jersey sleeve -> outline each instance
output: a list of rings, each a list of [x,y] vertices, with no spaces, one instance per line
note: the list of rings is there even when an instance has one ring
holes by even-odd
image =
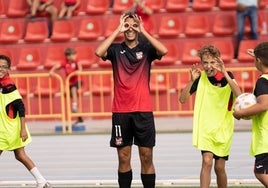
[[[257,81],[255,86],[254,93],[254,94],[257,98],[258,96],[268,94],[268,87],[264,87],[264,86],[268,86],[268,80],[264,78],[260,77]]]

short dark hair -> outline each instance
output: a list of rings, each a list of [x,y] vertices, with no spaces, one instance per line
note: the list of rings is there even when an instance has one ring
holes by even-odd
[[[66,48],[64,52],[65,56],[68,56],[72,54],[76,54],[76,50],[73,48]]]
[[[5,60],[7,63],[9,69],[11,66],[11,61],[9,57],[5,55],[0,54],[2,55],[0,55],[0,60]]]
[[[268,42],[261,42],[263,43],[259,43],[254,49],[254,53],[255,57],[260,59],[264,65],[268,67]]]
[[[214,57],[220,57],[220,53],[219,48],[218,50],[215,46],[211,45],[207,45],[203,46],[200,50],[199,48],[198,55],[202,61],[203,54],[204,55],[210,55]]]

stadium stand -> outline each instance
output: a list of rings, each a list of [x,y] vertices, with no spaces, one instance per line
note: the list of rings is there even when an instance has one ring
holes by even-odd
[[[61,45],[58,45],[55,44],[47,46],[46,57],[45,55],[44,69],[46,69],[48,70],[52,68],[52,66],[58,63],[61,63],[64,59],[65,58],[64,53],[65,47]]]
[[[29,12],[29,8],[26,0],[8,0],[7,3],[8,1],[7,11],[6,13],[7,17],[14,18],[24,18],[27,14]],[[3,0],[5,1],[7,0]]]
[[[208,32],[209,34],[209,27],[208,14],[189,14],[186,18],[186,23],[185,30],[184,32],[187,37],[204,37]]]
[[[260,42],[262,41],[260,40],[243,40],[240,42],[238,54],[238,58],[237,58],[239,63],[247,63],[252,62],[252,57],[247,54],[247,49],[252,49]]]
[[[146,0],[154,12],[154,13],[159,12],[164,12],[166,0]]]
[[[212,31],[213,35],[218,37],[220,36],[224,36],[228,35],[229,36],[233,36],[236,30],[236,23],[235,14],[232,12],[226,11],[226,13],[220,13],[215,15],[214,23],[213,26]]]
[[[16,43],[23,38],[24,32],[24,20],[20,19],[5,19],[5,21],[1,22],[0,25],[1,28],[0,33],[0,42],[5,43]]]
[[[100,14],[104,14],[108,11],[110,4],[110,0],[87,0],[86,7],[86,13],[90,15]]]
[[[162,38],[175,38],[179,37],[179,35],[183,33],[183,27],[181,17],[178,16],[174,14],[163,14],[165,15],[161,16],[159,21],[160,23],[158,32],[158,36]]]
[[[23,47],[25,48],[21,48],[19,54],[19,61],[17,65],[16,64],[16,69],[19,70],[25,71],[28,70],[35,70],[37,69],[39,65],[41,65],[43,60],[42,59],[40,55],[40,51],[39,48],[29,47]]]
[[[182,12],[186,11],[189,6],[189,0],[166,0],[165,10],[168,12]]]
[[[194,0],[192,4],[192,9],[195,11],[208,11],[212,10],[215,6],[216,4],[216,0]]]
[[[48,25],[46,20],[43,20],[39,21],[32,21],[27,23],[25,36],[24,39],[25,42],[42,42],[48,38],[49,36],[49,32]]]
[[[186,64],[191,65],[200,61],[200,58],[196,55],[198,55],[198,51],[205,43],[205,41],[203,40],[188,40],[190,41],[185,41],[183,46],[182,59],[181,58],[182,64]]]
[[[50,36],[51,41],[55,42],[59,42],[70,41],[74,36],[75,38],[74,25],[74,24],[72,20],[58,20],[54,22],[53,27],[52,33],[51,38]]]
[[[80,19],[79,28],[80,28],[78,33],[77,38],[80,40],[95,40],[102,39],[103,33],[104,32],[103,21],[102,17],[94,16],[89,17],[91,18]]]
[[[220,9],[224,11],[229,10],[235,10],[236,8],[236,0],[219,0],[219,4],[218,6]]]
[[[84,69],[87,69],[92,67],[92,65],[96,63],[97,59],[97,58],[94,53],[95,45],[80,45],[75,47],[77,54],[78,59],[80,64],[81,64]]]
[[[132,4],[133,4],[133,0],[114,0],[113,3],[112,12],[116,14],[121,14],[125,11],[131,8]]]
[[[232,60],[234,56],[234,50],[233,50],[234,48],[232,40],[230,38],[226,38],[220,39],[216,38],[218,39],[214,39],[211,43],[211,44],[216,46],[220,51],[221,54],[221,58],[225,64],[230,63],[231,63]]]

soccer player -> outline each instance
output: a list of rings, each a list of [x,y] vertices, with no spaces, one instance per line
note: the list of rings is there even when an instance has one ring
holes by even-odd
[[[253,116],[252,121],[252,136],[250,150],[250,154],[255,157],[254,172],[257,179],[267,188],[268,188],[268,141],[267,137],[268,133],[268,42],[264,42],[257,45],[254,50],[252,49],[248,50],[248,52],[254,59],[255,67],[260,71],[262,75],[258,79],[255,85],[254,91],[253,92],[257,99],[257,103],[245,109],[234,111],[233,115],[237,119],[244,117]]]
[[[156,176],[153,161],[153,148],[155,145],[155,127],[149,88],[150,72],[152,60],[159,59],[167,53],[167,48],[161,43],[150,35],[144,28],[141,19],[135,14],[128,12],[120,16],[120,24],[109,37],[106,38],[96,49],[95,54],[105,60],[109,59],[112,63],[114,83],[114,97],[112,111],[112,130],[110,144],[111,147],[116,147],[119,161],[118,170],[118,182],[120,188],[130,188],[132,180],[131,151],[133,143],[138,146],[140,160],[141,162],[141,178],[144,188],[154,188]],[[124,34],[124,41],[121,43],[113,43],[117,36],[122,33]],[[138,39],[139,33],[143,35],[147,41],[142,43]]]
[[[200,188],[209,188],[211,180],[211,171],[214,159],[214,168],[217,178],[217,182],[218,188],[227,188],[227,177],[225,169],[225,163],[228,158],[233,135],[234,119],[232,115],[233,107],[234,97],[241,94],[240,88],[238,86],[235,81],[232,73],[226,71],[224,64],[220,57],[220,51],[215,47],[211,45],[206,45],[200,49],[198,54],[201,60],[202,70],[198,69],[198,64],[194,64],[190,70],[191,78],[189,82],[182,91],[179,100],[181,103],[185,103],[192,94],[196,92],[193,121],[193,144],[197,149],[201,150],[202,158],[202,165],[200,175]]]
[[[33,162],[25,152],[24,147],[29,144],[32,140],[26,125],[25,120],[25,109],[23,101],[21,96],[14,83],[11,79],[9,75],[9,70],[11,66],[10,58],[4,55],[0,55],[0,98],[1,102],[0,109],[1,107],[0,114],[1,118],[0,119],[0,156],[4,150],[9,151],[14,151],[15,157],[20,162],[28,169],[35,179],[37,183],[37,188],[50,188],[51,186],[47,181],[41,174]]]

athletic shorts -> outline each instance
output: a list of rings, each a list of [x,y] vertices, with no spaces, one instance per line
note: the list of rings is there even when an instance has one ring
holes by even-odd
[[[218,156],[213,153],[213,157],[215,160],[219,160],[221,158],[226,160],[227,162],[229,157],[228,155],[226,156],[224,156],[220,157],[222,156]],[[201,153],[202,154],[208,152],[212,153],[213,152],[207,151],[202,150]]]
[[[129,113],[113,113],[112,118],[112,130],[110,144],[111,147],[119,147],[132,145],[133,143],[138,146],[145,147],[151,147],[155,146],[155,141],[156,133],[155,128],[154,117],[152,112],[133,112]]]
[[[268,153],[265,153],[261,154],[255,156],[254,173],[259,174],[268,174]]]

